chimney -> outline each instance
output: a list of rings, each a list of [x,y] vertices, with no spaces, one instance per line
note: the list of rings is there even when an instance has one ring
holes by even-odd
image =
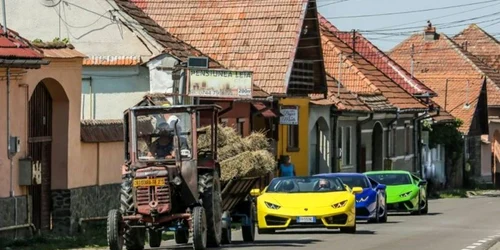
[[[438,37],[436,32],[436,28],[432,26],[432,24],[429,19],[427,22],[427,24],[428,24],[424,31],[424,40],[427,41],[432,41],[437,40]]]

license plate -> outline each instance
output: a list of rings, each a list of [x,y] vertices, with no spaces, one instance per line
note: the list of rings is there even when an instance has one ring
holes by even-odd
[[[144,179],[134,180],[134,184],[133,182],[134,187],[138,187],[157,186],[164,186],[165,184],[165,179],[163,178],[156,178],[152,179]]]
[[[314,217],[297,217],[297,223],[314,223],[316,222],[316,218]]]

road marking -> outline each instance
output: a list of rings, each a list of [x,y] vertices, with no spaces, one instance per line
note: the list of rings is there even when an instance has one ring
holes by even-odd
[[[483,244],[478,242],[477,243],[473,243],[472,245],[477,246],[479,246]]]
[[[477,247],[478,246],[468,246],[465,248],[469,249],[473,249]]]

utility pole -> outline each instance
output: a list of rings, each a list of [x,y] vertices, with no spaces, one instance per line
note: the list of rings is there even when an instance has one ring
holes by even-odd
[[[4,35],[7,36],[8,36],[7,31],[7,24],[6,11],[6,7],[5,0],[2,0],[2,4],[3,20],[3,27]]]

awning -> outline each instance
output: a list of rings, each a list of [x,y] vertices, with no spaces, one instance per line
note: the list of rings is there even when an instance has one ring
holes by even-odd
[[[268,108],[264,103],[260,102],[255,102],[251,104],[259,113],[261,115],[266,118],[272,118],[277,117],[280,115],[271,109],[273,108]]]

